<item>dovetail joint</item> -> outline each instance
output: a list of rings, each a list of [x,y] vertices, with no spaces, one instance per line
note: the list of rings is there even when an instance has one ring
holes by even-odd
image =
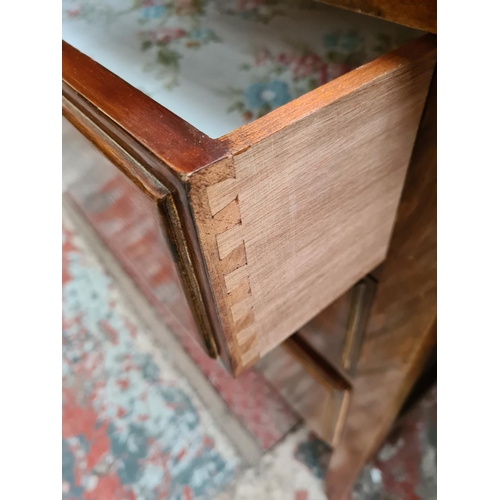
[[[223,278],[225,302],[230,313],[229,318],[235,342],[240,347],[241,359],[243,364],[258,356],[257,340],[253,302],[245,240],[243,236],[241,215],[238,195],[232,201],[212,215],[212,222],[215,235],[219,261],[218,266]]]

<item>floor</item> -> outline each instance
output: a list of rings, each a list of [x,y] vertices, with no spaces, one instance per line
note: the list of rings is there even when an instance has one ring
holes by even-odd
[[[171,336],[171,343],[159,345],[145,317],[130,305],[130,295],[102,261],[102,256],[79,221],[65,213],[63,224],[63,499],[134,499],[297,500],[324,499],[322,480],[331,451],[300,422],[287,430],[281,439],[268,448],[252,447],[252,438],[211,385],[203,385],[203,375],[196,381],[191,367],[182,367],[182,346]],[[352,500],[431,500],[436,498],[436,392],[434,389],[401,423],[373,461],[365,467],[353,491]],[[245,403],[251,407],[252,397]]]

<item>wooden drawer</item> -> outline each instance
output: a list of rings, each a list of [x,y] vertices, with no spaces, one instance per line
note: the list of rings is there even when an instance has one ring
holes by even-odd
[[[338,444],[348,408],[351,393],[354,389],[352,378],[355,372],[361,346],[377,283],[368,275],[344,294],[320,314],[258,362],[256,366],[294,409],[323,440],[334,447]]]
[[[175,247],[169,247],[167,243],[172,240],[161,231],[171,231],[170,224],[162,219],[162,208],[146,195],[111,162],[70,124],[63,118],[62,128],[63,148],[63,184],[65,197],[72,207],[86,218],[148,299],[161,314],[163,320],[171,330],[181,337],[186,333],[195,338],[209,355],[216,356],[217,350],[212,341],[206,316],[196,306],[202,299],[194,297],[191,290],[182,286],[188,282],[181,277]],[[166,192],[157,194],[162,199],[168,196]]]
[[[437,0],[421,0],[418,2],[412,2],[397,0],[319,0],[328,4],[388,20],[403,25],[437,34]]]
[[[325,360],[300,338],[299,334],[295,334],[269,353],[257,363],[257,367],[265,377],[288,403],[316,434],[319,438],[333,447],[338,444],[341,434],[349,404],[351,385],[343,383],[332,368],[325,364]]]
[[[220,357],[231,372],[236,375],[266,354],[332,303],[385,258],[408,163],[436,59],[435,36],[425,35],[289,102],[258,119],[217,138],[211,138],[70,45],[63,42],[63,115],[83,134],[94,143],[137,188],[156,211],[156,222],[171,242],[185,291],[208,354]]]

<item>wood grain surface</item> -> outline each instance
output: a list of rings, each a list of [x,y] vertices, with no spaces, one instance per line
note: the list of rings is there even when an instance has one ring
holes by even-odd
[[[319,0],[327,4],[379,18],[416,29],[433,33],[437,33],[437,0]]]
[[[64,41],[62,45],[63,87],[63,115],[132,181],[147,196],[155,202],[158,212],[160,229],[164,232],[180,272],[185,292],[197,322],[202,346],[210,356],[226,359],[225,348],[217,312],[187,199],[185,177],[188,173],[220,159],[228,154],[224,146],[209,138],[181,119]]]
[[[406,171],[436,59],[435,37],[427,35],[317,89],[220,139],[233,156],[190,175],[190,200],[225,337],[228,344],[232,371],[237,374],[288,337],[384,260],[387,250]]]
[[[329,500],[343,500],[364,464],[377,450],[384,440],[436,342],[436,323],[437,307],[436,298],[437,282],[436,278],[437,210],[436,83],[434,79],[409,168],[395,227],[387,259],[378,271],[378,286],[361,353],[350,406],[340,446],[333,455],[326,478]]]
[[[140,269],[142,257],[150,262],[147,268],[143,264],[140,282],[147,291],[149,280],[157,283],[160,276],[171,276],[171,297],[179,296],[175,305],[176,314],[184,320],[186,330],[199,342],[209,356],[217,358],[218,350],[214,340],[202,293],[188,249],[186,234],[180,226],[178,214],[170,192],[153,176],[89,120],[63,100],[63,110],[69,109],[68,117],[75,122],[77,130],[63,118],[63,177],[72,179],[68,190],[72,197],[83,207],[86,203],[92,203],[101,208],[95,211],[102,217],[112,200],[116,203],[115,210],[124,210],[120,215],[123,224],[108,227],[106,235],[114,253],[119,257],[127,249],[137,260]],[[153,235],[159,240],[154,239],[146,256],[132,253],[127,244],[127,227],[132,233],[131,224],[135,225],[135,234]],[[134,207],[137,218],[134,222],[129,220],[130,214],[116,199],[119,193],[124,193],[129,207]],[[112,192],[99,190],[108,185],[114,185]],[[196,321],[196,327],[190,322],[189,309]],[[148,269],[155,270],[160,274],[148,275]],[[128,185],[128,181],[132,182],[138,189]],[[142,248],[148,250],[148,245],[144,244]],[[168,235],[165,239],[162,230]]]
[[[367,276],[326,308],[300,329],[298,334],[306,341],[332,365],[340,368],[345,377],[349,378],[355,371],[366,326],[376,288],[376,282],[371,277]]]
[[[182,180],[188,174],[225,156],[227,151],[221,144],[207,136],[164,107],[68,44],[62,41],[63,96],[99,125],[108,134],[127,148],[133,148],[136,153],[142,147],[143,161],[151,167],[158,178],[167,184],[174,182],[176,177]],[[151,158],[161,161],[155,163],[151,162]]]
[[[436,55],[435,37],[427,35],[323,86],[218,140],[211,139],[83,54],[63,42],[63,108],[65,116],[157,204],[162,227],[171,244],[196,315],[213,356],[218,355],[235,376],[279,344],[327,306],[385,258],[406,169]]]
[[[257,368],[296,412],[305,420],[310,428],[324,441],[332,446],[336,446],[339,440],[349,402],[349,391],[346,387],[342,388],[335,383],[328,383],[328,371],[321,368],[325,361],[318,363],[318,356],[310,357],[310,347],[298,339],[298,335],[294,335],[268,354],[257,363]]]
[[[375,281],[370,277],[365,277],[323,312],[319,321],[315,318],[296,333],[266,355],[256,366],[296,411],[318,435],[322,439],[334,448],[339,444],[349,405],[353,384],[351,374],[355,373],[359,352],[355,346],[361,343],[376,287]]]

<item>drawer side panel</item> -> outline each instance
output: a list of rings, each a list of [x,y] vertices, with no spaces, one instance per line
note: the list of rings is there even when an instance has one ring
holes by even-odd
[[[231,143],[232,158],[193,174],[190,194],[195,219],[229,348],[233,369],[237,373],[274,348],[331,303],[383,261],[386,255],[409,160],[435,64],[436,51],[433,37],[427,36],[316,90],[222,140]],[[241,324],[232,320],[233,304],[229,303],[229,293],[248,279],[252,299],[247,302],[251,316],[245,326],[252,325],[252,333],[241,340]],[[233,255],[229,267],[226,262]]]

